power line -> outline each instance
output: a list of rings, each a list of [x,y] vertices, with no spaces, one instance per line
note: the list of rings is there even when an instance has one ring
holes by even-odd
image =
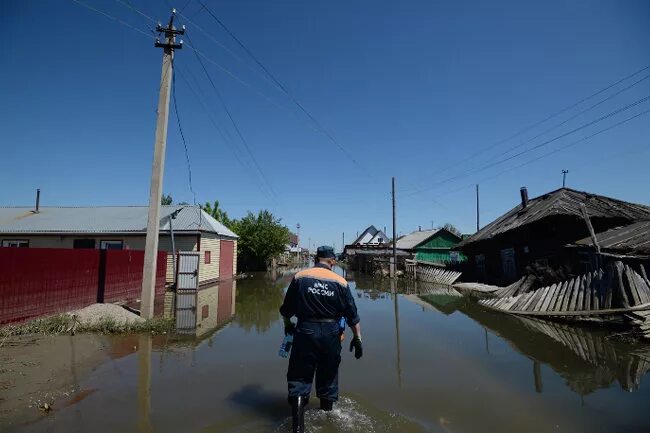
[[[333,143],[356,165],[372,177],[372,175],[365,167],[361,166],[351,153],[328,131],[322,125],[288,90],[264,65],[252,52],[207,6],[203,1],[198,0],[202,7],[231,37],[250,57],[264,72],[273,82],[310,120],[322,134],[323,134]]]
[[[257,170],[274,197],[278,197],[271,185],[252,152],[248,144],[225,102],[220,92],[209,74],[205,65],[198,54],[197,50],[194,50],[195,55],[201,66],[224,109],[242,143],[243,143]],[[192,43],[190,36],[186,33],[189,42]]]
[[[627,80],[649,69],[650,69],[650,65],[649,65],[639,69],[634,72],[579,100],[551,114],[543,119],[523,128],[515,133],[505,138],[499,140],[486,147],[479,150],[473,154],[466,158],[461,160],[454,164],[449,165],[438,172],[439,174],[462,165],[480,155],[498,146],[503,143],[507,142],[562,114],[599,95]]]
[[[230,136],[228,132],[221,129],[212,116],[211,111],[207,107],[199,95],[200,92],[200,86],[189,69],[180,74],[182,69],[180,67],[175,70],[185,82],[190,90],[199,102],[202,107],[204,112],[217,132],[225,142],[231,141],[226,138],[226,133]],[[232,153],[242,167],[244,169],[254,174],[255,170],[253,167],[245,163],[235,150],[235,146],[226,146]],[[188,80],[184,76],[185,73],[192,78],[199,91],[198,93],[193,89]]]
[[[410,194],[411,196],[434,188],[438,185],[443,184],[456,179],[469,176],[486,170],[492,167],[503,163],[544,146],[600,122],[649,100],[650,96],[647,96],[638,100],[619,109],[613,111],[590,122],[584,124],[567,132],[529,148],[505,158],[499,160],[488,164],[471,171],[454,176],[435,183],[429,187]]]
[[[145,14],[133,6],[131,0],[126,0],[126,2],[125,2],[121,0],[115,0],[119,3],[127,7],[142,17],[147,19],[151,21],[152,22],[156,23],[154,19],[149,16]],[[149,25],[149,23],[145,22],[145,25],[155,37],[157,36],[155,30],[154,32],[154,28]]]
[[[71,0],[74,2],[90,10],[100,14],[125,26],[133,30],[142,34],[148,38],[151,38],[151,36],[145,32],[140,29],[135,27],[128,23],[116,17],[91,6],[84,2],[80,0]]]
[[[188,178],[189,188],[193,196],[193,204],[196,205],[196,194],[193,188],[192,177],[192,172],[188,148],[181,124],[178,108],[176,93],[176,88],[175,75],[177,74],[172,74],[172,96],[175,114],[177,121],[179,132],[183,143],[185,154],[186,161],[188,172]],[[172,69],[173,67],[174,61],[172,58]]]
[[[563,125],[598,106],[610,100],[624,92],[639,84],[649,78],[650,78],[650,74],[649,74],[607,97],[595,103],[583,110],[577,113],[563,121],[547,129],[527,140],[506,150],[504,154],[521,147],[528,143],[533,141],[543,135]]]
[[[480,183],[496,178],[506,173],[523,167],[531,164],[537,161],[575,146],[592,138],[613,129],[621,126],[633,120],[650,113],[650,109],[649,109],[629,117],[587,136],[563,146],[529,160],[523,163],[503,170],[493,175],[483,178],[478,181]],[[440,195],[445,195],[453,193],[469,187],[474,186],[474,182],[459,188],[447,191],[439,194]]]

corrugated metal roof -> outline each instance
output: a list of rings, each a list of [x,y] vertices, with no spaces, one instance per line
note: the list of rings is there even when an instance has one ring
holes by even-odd
[[[396,248],[398,249],[409,250],[414,249],[418,245],[424,242],[439,231],[439,229],[430,230],[416,231],[404,236],[396,241]]]
[[[622,201],[604,196],[574,190],[567,188],[562,188],[530,200],[525,208],[520,204],[473,235],[461,242],[457,247],[462,247],[469,244],[489,239],[506,232],[537,221],[550,216],[559,215],[567,215],[582,218],[580,204],[584,203],[590,218],[625,218],[631,221],[650,218],[650,207]]]
[[[629,254],[650,254],[650,221],[641,221],[629,225],[612,229],[596,234],[596,237],[602,250],[608,250],[614,252]],[[576,245],[587,246],[594,246],[590,236],[581,240],[576,242]]]
[[[41,207],[38,213],[33,212],[33,208],[25,207],[0,207],[0,233],[33,233],[37,234],[54,233],[146,233],[146,229],[148,210],[148,206],[101,206],[99,207]],[[160,230],[169,231],[169,217],[174,211],[179,211],[173,223],[174,231],[210,232],[229,237],[238,236],[197,206],[179,205],[162,205],[161,209]]]

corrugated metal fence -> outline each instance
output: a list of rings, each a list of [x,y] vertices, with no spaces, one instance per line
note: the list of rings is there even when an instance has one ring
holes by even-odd
[[[96,302],[112,302],[134,300],[140,298],[144,252],[131,250],[60,249],[38,248],[0,248],[0,325],[84,307]],[[159,252],[156,285],[156,294],[164,293],[166,266],[166,252]]]

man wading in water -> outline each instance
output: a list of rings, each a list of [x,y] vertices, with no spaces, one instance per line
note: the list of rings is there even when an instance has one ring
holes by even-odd
[[[333,247],[321,246],[317,250],[315,267],[297,273],[289,286],[280,312],[283,317],[285,326],[285,334],[294,334],[294,340],[287,375],[289,402],[292,408],[293,433],[304,433],[304,410],[309,400],[314,374],[316,375],[316,391],[322,410],[331,411],[334,403],[338,400],[338,370],[341,359],[341,331],[339,321],[343,316],[354,335],[350,345],[350,351],[354,350],[356,360],[363,356],[361,337],[360,321],[355,303],[346,280],[331,270],[336,262]],[[290,320],[294,315],[299,320],[295,326]]]

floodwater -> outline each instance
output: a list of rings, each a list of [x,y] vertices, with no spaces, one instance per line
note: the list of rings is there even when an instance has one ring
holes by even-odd
[[[314,396],[306,416],[308,433],[350,432],[650,432],[650,418],[646,411],[650,404],[650,346],[615,341],[608,332],[520,319],[490,312],[448,290],[423,286],[398,288],[399,296],[392,295],[387,284],[347,273],[362,318],[364,357],[357,361],[346,349],[351,334],[348,329],[340,372],[341,400],[332,413],[317,411],[318,401]],[[35,432],[198,432],[206,433],[283,432],[291,430],[285,378],[287,360],[276,355],[284,333],[278,311],[291,275],[266,274],[211,288],[200,296],[195,313],[196,330],[180,322],[184,336],[146,336],[122,337],[111,340],[115,356],[102,364],[78,385],[80,396],[20,431]]]

